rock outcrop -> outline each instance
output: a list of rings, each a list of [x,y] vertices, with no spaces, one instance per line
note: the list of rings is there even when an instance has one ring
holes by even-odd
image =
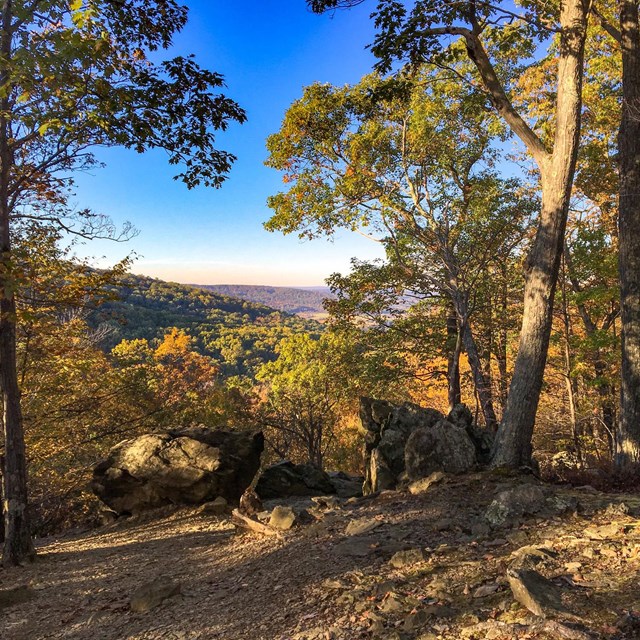
[[[117,514],[129,514],[168,504],[200,504],[221,497],[235,504],[251,482],[260,465],[260,457],[264,447],[263,432],[212,430],[205,427],[192,427],[145,435],[121,442],[111,450],[107,459],[99,463],[94,469],[92,487],[95,494]]]
[[[439,411],[409,403],[395,406],[386,401],[361,398],[360,415],[365,444],[364,449],[365,480],[363,487],[363,494],[396,488],[400,483],[426,477],[437,470],[452,473],[462,473],[471,470],[479,459],[483,460],[490,448],[491,436],[473,425],[473,418],[468,408],[463,405],[456,406],[447,418]]]
[[[408,479],[412,481],[427,477],[437,471],[443,471],[447,473],[464,473],[473,468],[476,463],[476,450],[465,429],[459,427],[445,420],[440,420],[428,428],[420,428],[413,431],[408,438],[405,447],[405,471]]]
[[[283,461],[265,468],[262,472],[256,485],[255,490],[259,497],[264,500],[297,496],[327,495],[336,493],[336,488],[329,475],[310,464],[294,464],[289,461]]]

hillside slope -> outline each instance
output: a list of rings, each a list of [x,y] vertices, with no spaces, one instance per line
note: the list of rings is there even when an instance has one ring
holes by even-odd
[[[278,536],[237,535],[227,518],[208,515],[204,509],[186,509],[118,522],[101,530],[74,537],[39,540],[40,559],[35,565],[6,569],[0,573],[0,591],[24,585],[3,608],[3,640],[72,639],[219,640],[526,640],[630,640],[640,638],[638,579],[640,575],[640,534],[637,496],[604,494],[587,487],[581,490],[546,486],[560,501],[580,501],[580,515],[517,518],[490,530],[481,515],[499,491],[534,481],[483,474],[449,478],[420,495],[391,491],[366,499],[343,502],[328,510],[311,509],[318,520],[313,524],[298,526]],[[524,554],[537,561],[534,572],[544,575],[562,597],[563,611],[549,611],[547,619],[534,615],[513,598],[507,569]],[[171,580],[181,591],[147,613],[133,613],[128,605],[131,594],[146,583],[159,584]],[[421,557],[403,563],[389,561],[399,549],[421,550]],[[352,532],[357,522],[361,533]]]
[[[304,289],[288,287],[284,287],[249,285],[195,285],[224,296],[228,296],[266,305],[272,308],[289,313],[306,316],[324,314],[323,300],[330,294],[326,288],[310,289]]]
[[[318,324],[274,309],[264,305],[220,294],[198,287],[167,282],[147,277],[127,274],[115,289],[118,299],[104,303],[92,312],[89,319],[91,326],[108,328],[109,333],[104,344],[109,349],[122,340],[142,339],[151,340],[158,339],[170,328],[177,327],[192,336],[197,350],[219,362],[223,376],[251,375],[254,369],[263,362],[274,359],[274,348],[278,341],[290,333],[305,332],[317,335],[321,328]]]

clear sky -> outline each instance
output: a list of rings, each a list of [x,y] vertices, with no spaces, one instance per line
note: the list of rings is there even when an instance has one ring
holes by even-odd
[[[265,198],[283,188],[279,174],[264,166],[266,136],[278,130],[287,106],[301,96],[303,87],[316,81],[344,84],[354,82],[370,71],[374,60],[365,47],[372,39],[372,27],[368,17],[372,4],[337,13],[333,16],[311,14],[304,0],[185,0],[190,9],[190,23],[176,39],[171,55],[195,53],[200,65],[224,74],[228,87],[226,92],[247,111],[248,123],[234,126],[218,137],[219,145],[239,157],[227,181],[220,190],[201,188],[190,191],[172,178],[174,168],[169,166],[162,152],[139,154],[121,149],[100,150],[97,155],[107,166],[78,177],[76,193],[77,204],[111,216],[116,222],[131,221],[141,233],[126,244],[92,242],[81,251],[97,258],[102,267],[134,251],[139,256],[131,271],[183,283],[216,284],[320,285],[331,272],[348,270],[350,257],[369,258],[381,256],[381,249],[370,241],[344,231],[332,242],[321,239],[310,242],[265,231],[261,225],[270,215]]]

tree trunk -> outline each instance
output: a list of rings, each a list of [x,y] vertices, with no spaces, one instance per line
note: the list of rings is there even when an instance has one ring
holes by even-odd
[[[498,392],[501,411],[504,413],[508,391],[507,354],[507,342],[508,338],[507,327],[508,308],[507,275],[507,270],[506,265],[503,265],[502,274],[502,285],[500,295],[500,306],[501,316],[498,325],[497,337],[495,347],[495,352],[498,368]]]
[[[614,391],[611,384],[607,380],[606,363],[602,360],[599,349],[595,355],[594,370],[596,378],[596,389],[600,397],[601,410],[606,439],[609,447],[609,453],[611,457],[615,457],[615,444],[616,422],[615,408],[612,402]]]
[[[448,391],[448,407],[450,412],[456,404],[461,404],[460,370],[459,365],[461,347],[461,337],[458,328],[458,323],[455,309],[451,308],[447,318],[447,347],[449,352],[447,373]]]
[[[35,557],[35,552],[30,534],[27,507],[27,475],[24,436],[17,371],[16,344],[16,309],[15,296],[16,276],[12,262],[10,225],[9,186],[13,158],[10,143],[11,125],[7,115],[9,111],[10,73],[8,67],[11,56],[12,24],[12,0],[4,0],[2,7],[2,34],[0,44],[4,67],[0,72],[0,85],[3,95],[0,106],[0,351],[0,390],[2,394],[5,444],[3,483],[5,538],[3,553],[3,562],[7,567]]]
[[[576,407],[576,402],[577,392],[575,379],[573,376],[573,362],[571,350],[571,345],[572,329],[568,306],[566,284],[566,271],[564,261],[563,262],[562,285],[561,289],[562,297],[562,315],[564,334],[565,382],[567,391],[572,437],[579,465],[583,467],[582,444],[578,427]]]
[[[473,376],[475,390],[477,394],[486,427],[493,432],[497,427],[497,421],[493,407],[490,385],[487,381],[483,371],[482,364],[476,342],[469,324],[468,316],[469,314],[466,302],[461,295],[453,295],[453,302],[458,316],[458,320],[460,327],[461,338]]]
[[[561,5],[561,27],[558,68],[558,91],[556,111],[556,126],[553,151],[551,155],[539,161],[542,192],[542,206],[536,236],[527,260],[524,297],[524,311],[518,352],[503,418],[495,441],[492,465],[514,467],[530,464],[532,451],[531,443],[546,362],[552,321],[553,304],[575,167],[579,140],[584,48],[586,33],[587,11],[581,0],[570,0]]]
[[[620,471],[630,472],[640,464],[640,34],[638,14],[638,0],[621,0],[620,29],[622,48],[622,75],[623,95],[622,116],[618,139],[620,172],[619,233],[619,266],[621,289],[621,339],[622,343],[621,384],[621,396],[619,426],[616,441],[616,465]]]

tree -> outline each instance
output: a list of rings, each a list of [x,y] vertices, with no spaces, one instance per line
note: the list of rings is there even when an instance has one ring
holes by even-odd
[[[278,358],[273,362],[267,363],[260,368],[257,378],[267,384],[266,405],[263,409],[261,419],[274,434],[266,440],[281,458],[289,457],[298,450],[306,461],[322,470],[327,452],[335,440],[335,428],[338,421],[340,404],[346,400],[347,383],[339,377],[335,364],[344,345],[337,336],[325,332],[317,341],[306,334],[298,334],[282,340],[277,346]]]
[[[227,128],[229,121],[244,121],[244,112],[231,100],[216,91],[223,83],[221,75],[201,69],[192,58],[179,57],[156,64],[150,61],[149,54],[170,45],[173,34],[184,26],[188,11],[174,0],[73,0],[1,0],[0,9],[0,381],[4,405],[5,456],[4,473],[5,527],[4,564],[15,564],[34,555],[28,526],[25,453],[19,387],[16,370],[16,274],[12,254],[13,226],[18,219],[39,219],[86,237],[93,237],[102,220],[85,211],[71,218],[54,207],[64,205],[72,185],[72,171],[96,164],[90,149],[97,145],[121,145],[142,152],[153,147],[166,150],[170,163],[184,166],[178,176],[189,188],[201,184],[219,187],[234,158],[231,154],[215,149],[214,130]]]
[[[471,0],[453,4],[434,0],[417,0],[409,4],[394,0],[381,0],[374,17],[378,32],[372,51],[380,58],[378,69],[389,70],[395,60],[407,61],[412,65],[433,62],[441,66],[450,66],[454,49],[447,43],[452,37],[463,40],[468,58],[475,66],[476,74],[472,79],[482,87],[492,107],[524,145],[536,164],[540,177],[542,200],[537,232],[528,254],[524,298],[524,309],[519,348],[506,406],[496,441],[493,456],[493,465],[514,467],[531,462],[531,442],[543,379],[552,322],[553,303],[563,245],[564,234],[577,156],[580,127],[584,50],[590,6],[582,0],[569,0],[560,4],[559,10],[546,3],[529,2],[520,10],[509,3],[488,3]],[[519,74],[512,71],[532,57],[537,40],[556,45],[557,56],[553,142],[549,147],[514,104],[511,89]],[[361,0],[313,0],[308,3],[316,11],[359,4]]]
[[[396,285],[398,295],[406,290],[424,298],[436,294],[446,297],[454,309],[486,425],[493,430],[497,423],[489,384],[470,321],[477,302],[478,286],[490,263],[506,258],[522,240],[523,226],[531,207],[531,200],[516,180],[501,180],[492,168],[498,152],[491,146],[501,133],[501,125],[482,108],[483,97],[452,82],[447,73],[425,73],[412,80],[388,81],[372,75],[356,86],[339,89],[318,84],[307,88],[302,99],[290,106],[280,132],[268,138],[269,166],[285,171],[284,179],[292,188],[269,199],[269,205],[276,211],[266,227],[287,232],[297,230],[301,236],[330,235],[338,226],[366,232],[382,241],[397,274],[404,274]]]
[[[620,37],[622,52],[622,114],[618,138],[620,177],[619,228],[619,266],[621,293],[622,346],[620,423],[617,442],[616,461],[618,468],[624,471],[636,470],[640,464],[640,196],[640,25],[638,0],[623,0],[620,4]]]

